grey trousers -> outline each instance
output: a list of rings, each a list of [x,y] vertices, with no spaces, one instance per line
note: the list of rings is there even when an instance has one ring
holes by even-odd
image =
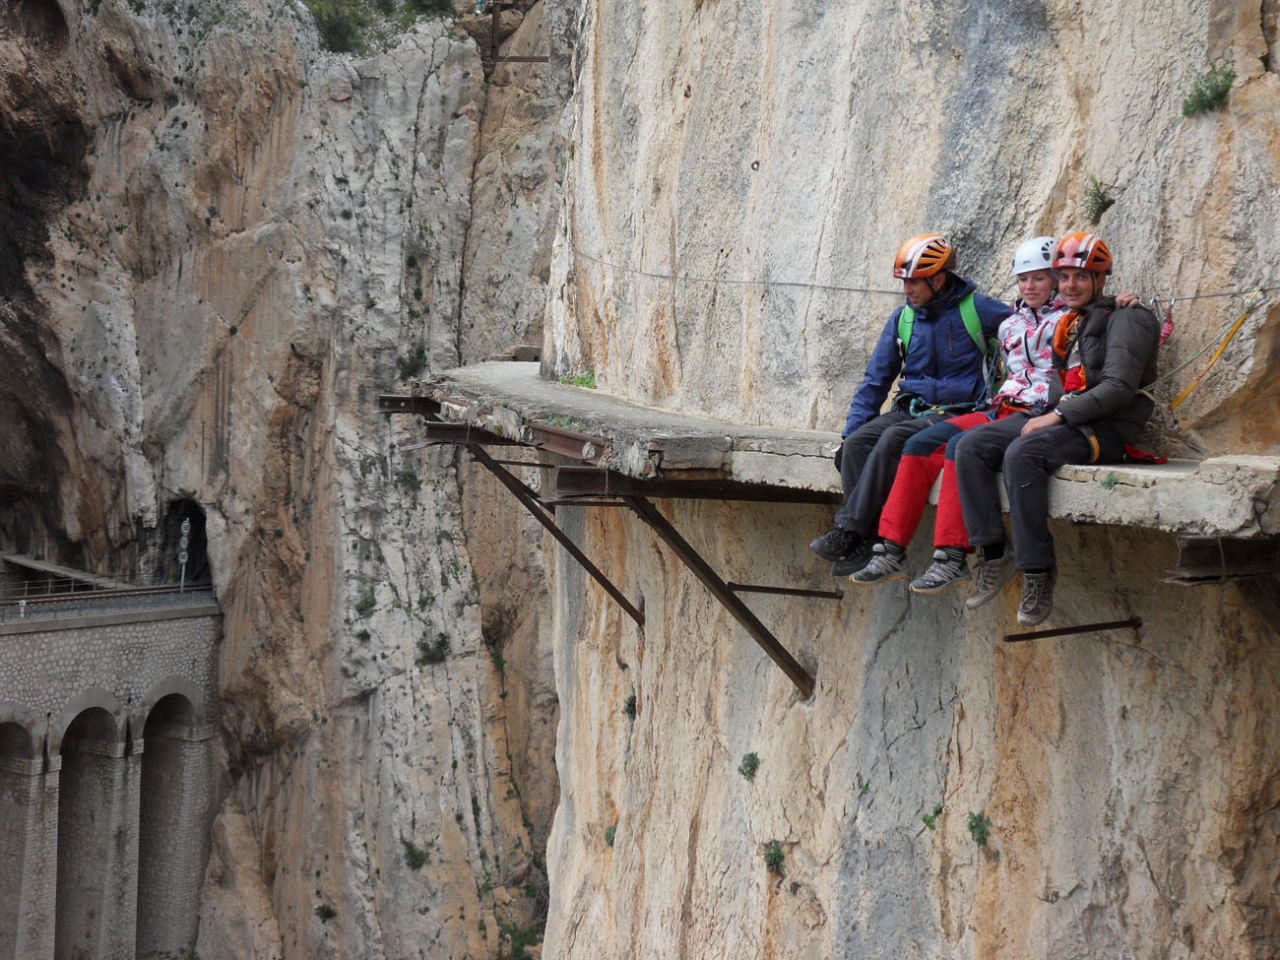
[[[912,435],[945,418],[941,415],[912,417],[902,411],[892,410],[869,421],[843,440],[840,469],[845,504],[836,512],[835,521],[838,526],[866,537],[874,536],[878,529],[881,510],[890,493],[904,446]]]
[[[976,549],[1006,542],[1006,537],[1000,501],[997,474],[1003,470],[1005,489],[1007,493],[1016,567],[1021,570],[1048,569],[1056,563],[1054,544],[1048,523],[1048,481],[1051,474],[1066,463],[1090,463],[1094,450],[1086,437],[1079,431],[1066,425],[1050,426],[1023,437],[1018,434],[1030,415],[1017,414],[965,431],[956,447],[955,469],[962,512],[971,543]]]

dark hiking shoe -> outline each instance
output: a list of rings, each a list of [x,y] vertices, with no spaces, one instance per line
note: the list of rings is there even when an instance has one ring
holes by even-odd
[[[971,579],[965,551],[957,548],[938,548],[933,555],[933,562],[926,572],[909,585],[910,591],[922,594],[935,594],[945,592]]]
[[[902,579],[908,575],[907,568],[906,549],[890,541],[884,541],[874,545],[871,558],[863,568],[851,575],[850,581],[860,584],[871,584]]]
[[[831,570],[832,576],[847,577],[861,570],[871,560],[876,541],[863,539],[847,556],[833,563]]]
[[[836,526],[810,543],[810,549],[823,559],[830,562],[838,561],[846,557],[862,542],[863,538],[855,532]]]
[[[965,602],[966,609],[973,610],[992,600],[1013,576],[1015,572],[1013,554],[1007,553],[997,560],[980,560],[973,572],[973,585]]]
[[[1053,607],[1053,591],[1056,580],[1056,567],[1042,573],[1023,572],[1021,599],[1017,616],[1018,625],[1029,627],[1040,624],[1049,616]]]

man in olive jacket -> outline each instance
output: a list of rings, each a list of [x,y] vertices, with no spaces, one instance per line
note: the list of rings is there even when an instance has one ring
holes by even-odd
[[[1155,407],[1152,398],[1142,390],[1155,381],[1160,325],[1154,314],[1141,306],[1117,307],[1115,299],[1102,294],[1113,260],[1105,243],[1094,234],[1071,233],[1059,240],[1053,259],[1061,297],[1072,310],[1059,323],[1053,347],[1062,393],[1047,413],[1027,420],[1012,418],[969,430],[958,443],[955,464],[960,501],[971,544],[982,552],[966,607],[972,610],[995,597],[1017,568],[1024,575],[1017,623],[1029,627],[1045,621],[1052,609],[1056,567],[1053,538],[1048,525],[1048,478],[1063,464],[1113,463],[1125,459],[1125,445],[1134,443]],[[1015,554],[1008,556],[996,474],[1003,469]]]

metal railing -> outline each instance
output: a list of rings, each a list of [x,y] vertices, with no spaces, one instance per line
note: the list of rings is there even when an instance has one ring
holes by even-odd
[[[212,585],[167,585],[148,587],[94,587],[72,581],[76,589],[49,590],[45,592],[14,593],[14,589],[22,585],[7,584],[0,591],[0,623],[22,620],[55,619],[126,610],[155,609],[214,601]],[[52,585],[37,581],[48,588]]]

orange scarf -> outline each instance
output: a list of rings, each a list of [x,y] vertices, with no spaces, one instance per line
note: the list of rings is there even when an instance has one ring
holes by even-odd
[[[1076,346],[1077,332],[1080,315],[1078,311],[1070,311],[1061,317],[1055,327],[1053,339],[1053,349],[1055,356],[1062,366],[1059,375],[1064,391],[1068,393],[1082,392],[1087,386],[1085,375]]]

